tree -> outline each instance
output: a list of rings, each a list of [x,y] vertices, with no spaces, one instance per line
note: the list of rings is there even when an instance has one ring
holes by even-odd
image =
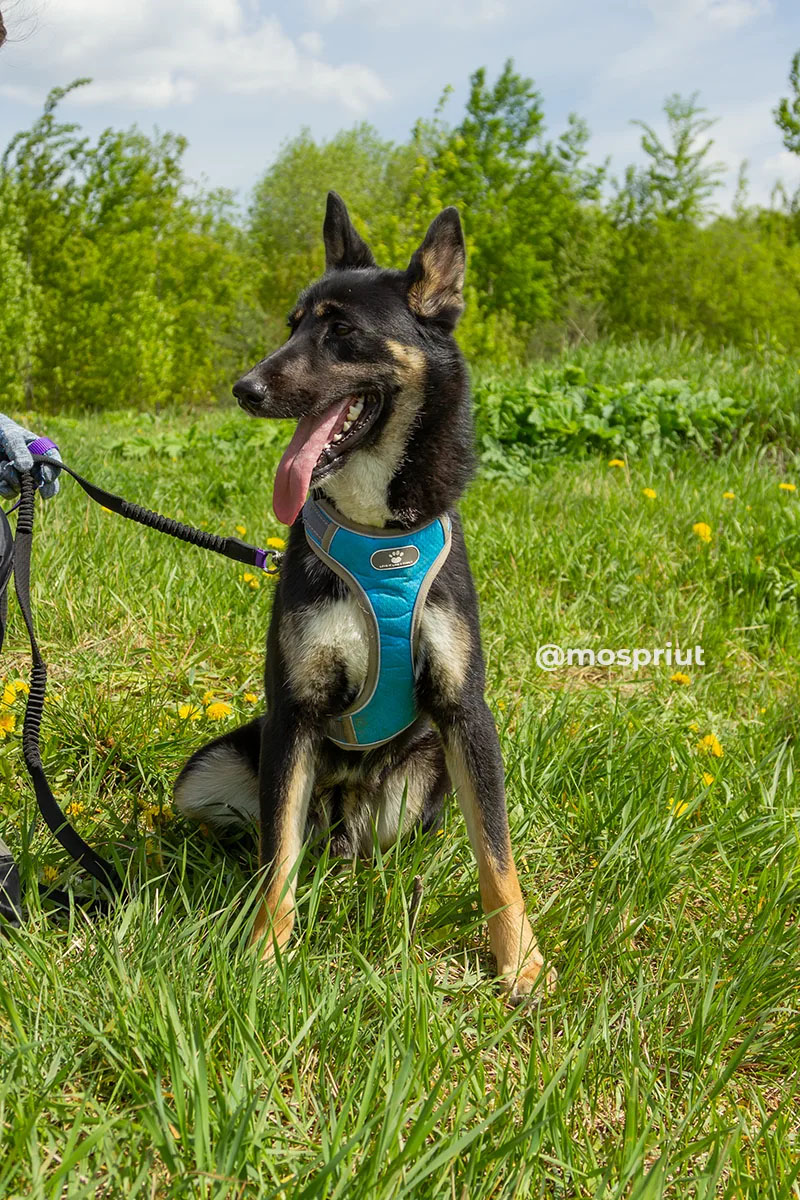
[[[705,133],[716,123],[703,115],[707,110],[697,104],[698,92],[686,98],[674,93],[664,103],[669,136],[667,141],[662,140],[652,126],[641,120],[631,122],[644,130],[640,145],[650,161],[642,169],[628,168],[623,186],[619,189],[614,211],[618,224],[637,223],[658,217],[685,222],[698,222],[711,212],[708,201],[720,184],[724,165],[707,161],[714,139],[702,140]]]
[[[785,147],[792,153],[800,154],[800,50],[794,54],[791,64],[789,79],[793,94],[792,98],[785,98],[781,99],[777,108],[773,112],[777,125],[781,131]]]

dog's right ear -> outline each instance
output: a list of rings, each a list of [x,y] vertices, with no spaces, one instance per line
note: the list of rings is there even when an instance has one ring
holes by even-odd
[[[326,271],[341,269],[374,267],[376,263],[370,249],[354,228],[343,200],[335,191],[329,191],[327,199],[327,205],[323,231],[326,260]]]

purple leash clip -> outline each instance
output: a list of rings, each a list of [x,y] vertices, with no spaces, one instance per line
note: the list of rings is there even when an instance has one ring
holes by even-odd
[[[49,450],[54,449],[58,451],[58,445],[46,436],[38,436],[35,440],[28,444],[28,450],[33,455],[46,455]]]

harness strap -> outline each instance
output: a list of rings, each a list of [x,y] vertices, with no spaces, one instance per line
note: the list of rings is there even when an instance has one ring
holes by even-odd
[[[22,736],[23,758],[33,785],[39,809],[48,826],[65,850],[108,891],[119,896],[124,894],[124,884],[114,864],[92,849],[73,827],[61,809],[46,778],[40,752],[40,732],[46,691],[47,669],[36,640],[30,597],[30,576],[36,489],[30,472],[22,472],[16,532],[13,538],[5,510],[0,509],[0,650],[4,640],[7,612],[7,586],[13,570],[17,598],[30,642],[32,666]],[[272,574],[278,574],[279,552],[254,546],[234,537],[222,537],[179,522],[133,503],[86,480],[65,464],[34,451],[32,460],[66,471],[94,501],[124,517],[179,539]],[[0,838],[0,916],[17,926],[22,916],[19,871],[8,848]],[[64,890],[50,888],[46,894],[49,899],[69,909],[74,898]],[[109,901],[99,898],[81,904],[82,911],[97,914],[107,911]]]

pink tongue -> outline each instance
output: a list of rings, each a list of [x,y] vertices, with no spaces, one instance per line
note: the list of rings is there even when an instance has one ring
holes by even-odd
[[[322,451],[344,420],[346,413],[354,399],[350,396],[328,409],[320,416],[306,416],[301,419],[290,442],[281,459],[275,479],[273,495],[273,510],[278,520],[288,526],[292,525],[304,503],[308,492],[312,473]]]

